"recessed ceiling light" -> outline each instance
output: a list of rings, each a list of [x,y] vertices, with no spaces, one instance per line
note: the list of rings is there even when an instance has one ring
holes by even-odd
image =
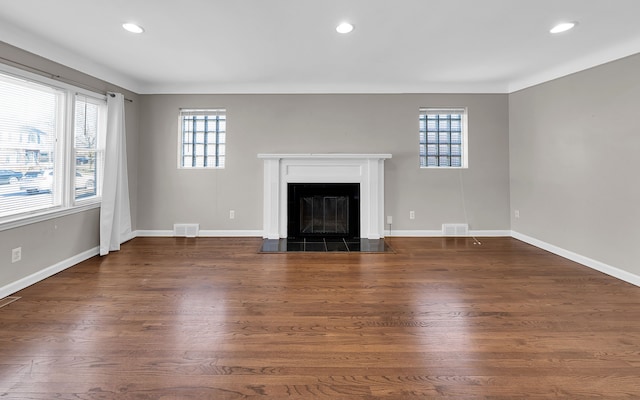
[[[555,25],[549,32],[554,34],[564,32],[569,30],[575,27],[576,26],[576,22],[565,22]]]
[[[354,30],[354,26],[352,24],[345,22],[343,22],[336,27],[336,31],[339,33],[344,34],[352,32]]]
[[[140,33],[144,32],[144,29],[141,27],[133,23],[124,23],[122,26],[124,29],[132,33]]]

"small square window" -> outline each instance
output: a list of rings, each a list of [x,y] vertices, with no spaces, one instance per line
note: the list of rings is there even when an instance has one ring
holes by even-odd
[[[421,168],[431,168],[435,167],[446,168],[464,168],[468,167],[467,156],[467,112],[465,108],[420,108],[419,113],[419,163]]]
[[[226,133],[226,109],[189,110],[180,110],[180,133],[181,141],[180,145],[179,168],[224,168],[226,155],[225,153]]]

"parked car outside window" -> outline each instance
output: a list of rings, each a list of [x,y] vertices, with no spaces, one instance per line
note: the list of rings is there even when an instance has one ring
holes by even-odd
[[[95,186],[95,181],[93,177],[89,177],[80,173],[76,171],[75,176],[76,174],[75,183],[75,189],[93,189]]]
[[[31,171],[26,172],[19,189],[29,192],[44,192],[51,191],[53,186],[53,179],[54,171],[50,169],[47,170]]]
[[[21,178],[22,180],[23,174],[19,172],[11,170],[0,170],[0,184],[14,184],[18,183]]]
[[[21,184],[20,189],[29,192],[48,192],[52,190],[53,184],[54,171],[50,169],[45,170],[33,171],[27,172]],[[77,171],[75,174],[75,189],[95,189],[95,180],[91,177],[86,176]]]

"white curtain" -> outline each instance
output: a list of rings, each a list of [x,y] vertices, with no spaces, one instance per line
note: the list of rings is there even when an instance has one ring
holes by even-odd
[[[124,102],[124,95],[117,93],[113,94],[109,93],[107,97],[108,114],[107,119],[107,130],[105,148],[104,176],[102,192],[102,202],[100,216],[100,255],[105,255],[112,251],[120,250],[120,244],[131,238],[131,222],[128,185]]]

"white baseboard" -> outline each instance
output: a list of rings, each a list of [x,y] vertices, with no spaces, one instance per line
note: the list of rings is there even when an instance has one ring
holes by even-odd
[[[442,236],[442,230],[396,230],[392,229],[384,231],[385,237],[435,237]]]
[[[198,237],[263,237],[263,230],[199,230]],[[173,237],[174,233],[173,230],[135,230],[135,236],[140,237]]]
[[[442,230],[385,230],[385,236],[394,237],[443,237]],[[474,236],[477,237],[511,237],[511,231],[507,230],[470,230],[467,236],[470,237]]]
[[[134,233],[135,237],[171,237],[174,235],[173,230],[136,230]]]
[[[204,237],[263,237],[263,230],[201,230],[199,236]]]
[[[511,237],[511,231],[509,230],[470,230],[469,232],[469,236],[480,237]]]
[[[56,274],[79,263],[99,254],[99,247],[95,247],[91,249],[74,256],[36,272],[28,276],[11,283],[0,288],[0,299],[9,296],[14,293]]]
[[[551,244],[514,231],[491,230],[481,231],[469,231],[469,236],[486,237],[496,237],[509,236],[542,249],[629,283],[640,287],[640,276],[628,272],[601,262],[564,249]],[[0,299],[9,296],[14,293],[99,254],[99,247],[95,247],[9,284],[0,288]],[[243,230],[206,230],[200,232],[200,237],[262,237],[263,231]],[[438,237],[443,235],[441,230],[394,230],[385,232],[386,236],[395,237]],[[131,237],[173,237],[173,230],[139,230],[132,232]]]
[[[263,230],[200,230],[197,237],[263,237]],[[396,237],[443,237],[442,230],[384,230],[385,236]],[[507,230],[470,230],[468,236],[485,237],[511,237],[511,231]],[[134,237],[174,237],[174,230],[138,230],[134,232]]]
[[[604,263],[561,248],[551,244],[534,238],[514,231],[510,232],[512,237],[534,246],[550,252],[598,271],[619,279],[637,286],[640,286],[640,276],[631,273],[610,265]]]

